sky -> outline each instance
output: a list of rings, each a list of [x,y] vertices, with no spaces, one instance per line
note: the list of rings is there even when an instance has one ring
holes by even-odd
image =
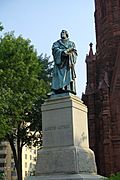
[[[76,80],[77,94],[80,98],[83,91],[85,93],[86,79],[86,67],[85,60],[86,56],[89,52],[89,43],[92,42],[94,51],[95,51],[95,35],[94,12],[94,0],[73,0],[75,1],[69,0],[0,0],[0,22],[2,22],[4,29],[3,34],[6,32],[14,31],[16,36],[22,35],[25,38],[31,40],[31,44],[33,44],[39,55],[43,52],[43,57],[46,53],[48,57],[51,56],[49,60],[53,60],[51,52],[52,43],[61,38],[60,37],[60,33],[62,29],[68,30],[70,40],[75,42],[78,53],[77,63],[75,68],[77,76]]]

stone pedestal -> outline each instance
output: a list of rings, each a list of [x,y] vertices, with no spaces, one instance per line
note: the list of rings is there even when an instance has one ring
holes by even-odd
[[[38,157],[36,167],[36,176],[28,179],[35,180],[69,180],[76,180],[76,179],[80,180],[85,179],[85,180],[90,179],[100,179],[101,177],[96,174],[96,166],[94,156],[94,152],[89,149],[88,136],[87,112],[86,107],[77,96],[69,94],[63,94],[60,96],[55,96],[49,99],[43,104],[42,109],[42,116],[43,138],[43,149],[38,152]]]

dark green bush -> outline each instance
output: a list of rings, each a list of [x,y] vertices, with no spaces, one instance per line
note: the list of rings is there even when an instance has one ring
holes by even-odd
[[[4,174],[3,172],[0,172],[0,180],[4,180],[5,179]]]
[[[120,172],[117,173],[112,175],[107,179],[110,180],[120,180]]]

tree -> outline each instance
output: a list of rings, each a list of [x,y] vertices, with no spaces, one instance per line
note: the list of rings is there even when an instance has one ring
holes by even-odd
[[[41,131],[41,105],[46,97],[47,92],[50,90],[50,83],[51,75],[48,70],[51,68],[50,64],[48,63],[49,57],[45,56],[43,59],[42,55],[38,57],[36,52],[31,44],[30,40],[27,40],[20,36],[16,38],[13,33],[8,33],[0,38],[0,115],[1,113],[0,120],[0,137],[5,139],[9,141],[13,154],[16,169],[18,177],[18,180],[22,180],[22,149],[25,144],[31,145],[33,142],[34,146],[41,139],[41,133],[37,133]]]
[[[0,172],[0,180],[4,180],[5,178],[4,173]]]
[[[0,23],[0,31],[2,31],[4,29],[1,22]]]

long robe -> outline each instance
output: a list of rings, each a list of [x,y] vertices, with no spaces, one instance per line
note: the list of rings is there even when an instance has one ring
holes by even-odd
[[[54,45],[52,47],[52,52],[54,60],[53,76],[52,83],[52,89],[55,90],[63,89],[64,91],[64,88],[69,86],[69,91],[74,91],[75,93],[75,87],[71,89],[70,84],[72,81],[75,85],[75,77],[76,77],[75,73],[74,66],[76,62],[77,52],[73,52],[73,50],[68,56],[64,56],[63,53],[65,51],[71,48],[77,49],[75,47],[74,41],[73,43],[71,40],[70,42],[68,38],[66,41],[62,41],[61,39],[52,44]],[[72,66],[72,67],[69,66],[73,65]]]

